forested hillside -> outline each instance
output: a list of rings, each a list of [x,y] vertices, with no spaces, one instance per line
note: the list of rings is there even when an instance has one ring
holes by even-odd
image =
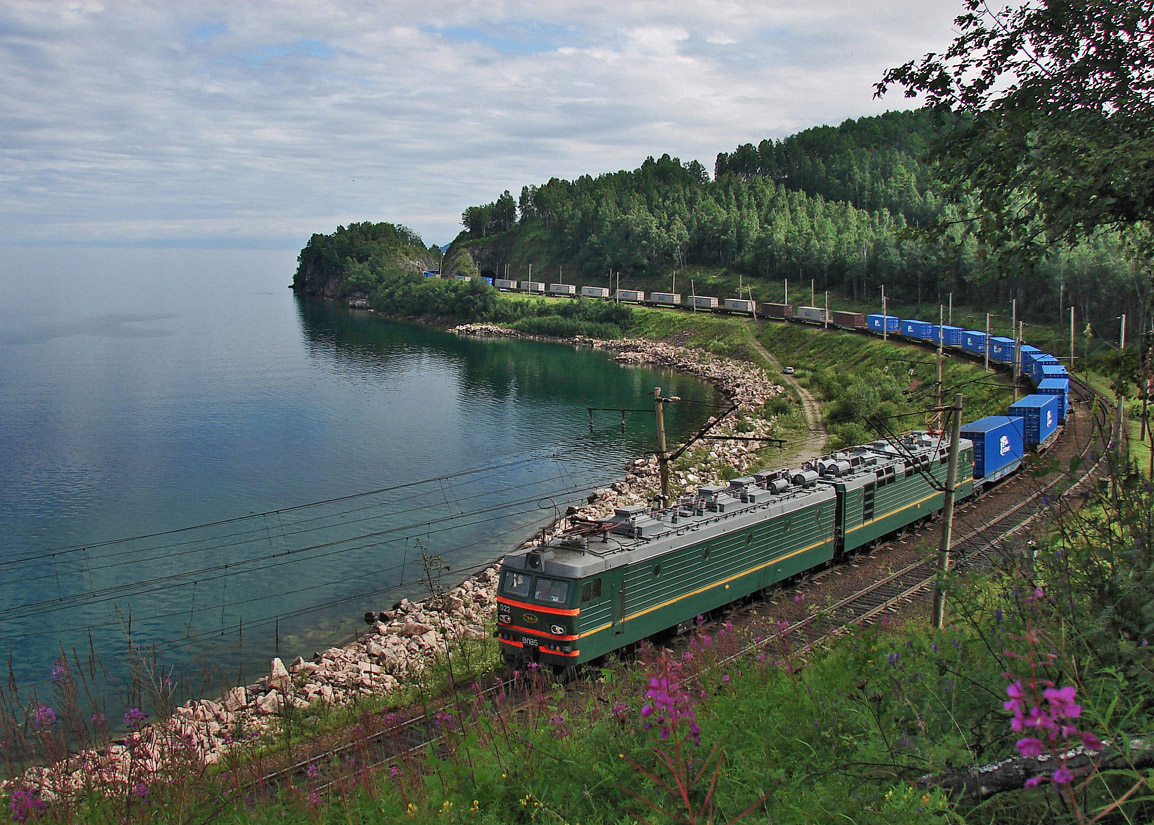
[[[646,287],[666,282],[674,272],[690,276],[725,271],[740,275],[763,297],[784,280],[808,282],[858,301],[876,301],[883,283],[889,296],[908,303],[945,299],[946,294],[981,305],[1001,304],[1016,296],[1023,311],[1051,319],[1075,304],[1082,319],[1102,324],[1130,306],[1137,313],[1150,283],[1129,265],[1117,237],[1103,234],[1075,248],[1053,248],[1031,272],[990,272],[965,223],[941,196],[932,167],[922,160],[926,146],[955,125],[951,117],[922,111],[897,112],[810,129],[782,140],[747,144],[717,155],[713,180],[701,163],[663,156],[646,160],[638,169],[524,187],[516,200],[508,191],[491,203],[467,208],[463,214],[464,232],[453,242],[454,260],[487,273],[525,279],[530,261],[537,272],[564,273],[568,282],[604,283],[609,272],[621,273],[622,285]]]
[[[329,297],[344,297],[355,293],[370,294],[388,276],[435,267],[441,251],[426,246],[418,235],[405,227],[387,223],[364,222],[341,226],[331,235],[313,234],[298,258],[298,267],[291,287],[298,292]]]

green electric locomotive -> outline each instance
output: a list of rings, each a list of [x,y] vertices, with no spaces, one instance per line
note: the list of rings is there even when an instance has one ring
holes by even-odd
[[[696,617],[823,564],[942,509],[948,438],[915,432],[894,446],[883,441],[813,460],[801,468],[768,471],[732,481],[728,486],[707,486],[668,509],[652,510],[642,505],[619,507],[610,518],[577,526],[543,544],[510,553],[502,561],[498,593],[497,635],[505,662],[514,666],[531,662],[558,669],[593,661],[611,652],[664,631],[691,626]],[[972,484],[972,444],[961,441],[956,495],[969,496]]]

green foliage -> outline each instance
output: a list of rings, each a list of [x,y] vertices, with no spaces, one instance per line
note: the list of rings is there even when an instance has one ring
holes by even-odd
[[[336,294],[343,297],[353,293],[371,294],[383,281],[396,277],[402,272],[436,265],[436,251],[426,247],[418,235],[405,227],[388,223],[365,223],[341,226],[331,235],[314,234],[298,256],[298,267],[293,279],[292,289],[307,294]]]
[[[888,71],[876,88],[881,95],[893,84],[904,86],[908,97],[925,94],[931,106],[960,114],[953,129],[935,144],[935,153],[951,182],[950,195],[977,219],[976,231],[1002,264],[1028,269],[1045,256],[1054,242],[1075,243],[1102,230],[1142,228],[1147,262],[1152,251],[1149,234],[1154,213],[1154,112],[1154,52],[1151,48],[1154,9],[1149,2],[1034,0],[997,12],[981,0],[967,0],[964,13],[955,20],[956,39],[944,53],[933,53]]]

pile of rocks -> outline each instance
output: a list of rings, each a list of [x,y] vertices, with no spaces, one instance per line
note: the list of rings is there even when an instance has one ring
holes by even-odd
[[[361,697],[389,694],[418,676],[428,664],[461,643],[484,638],[494,621],[498,567],[494,565],[437,597],[418,601],[402,600],[395,608],[378,614],[368,633],[353,643],[319,652],[307,661],[300,657],[287,666],[278,657],[271,661],[269,674],[250,685],[234,687],[217,700],[196,699],[177,707],[171,717],[133,732],[104,749],[84,751],[56,765],[31,769],[18,780],[3,784],[3,788],[34,789],[42,799],[50,800],[63,793],[79,792],[96,786],[113,791],[130,783],[144,782],[179,763],[183,770],[219,763],[232,751],[279,730],[294,710],[301,710],[317,702],[340,705]]]

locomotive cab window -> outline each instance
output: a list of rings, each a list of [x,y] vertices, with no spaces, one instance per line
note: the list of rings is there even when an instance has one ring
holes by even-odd
[[[501,590],[506,593],[517,596],[525,597],[529,594],[532,577],[522,573],[507,571],[503,577],[501,585]]]
[[[541,602],[552,603],[564,603],[568,598],[569,582],[538,576],[534,593],[534,599]]]

